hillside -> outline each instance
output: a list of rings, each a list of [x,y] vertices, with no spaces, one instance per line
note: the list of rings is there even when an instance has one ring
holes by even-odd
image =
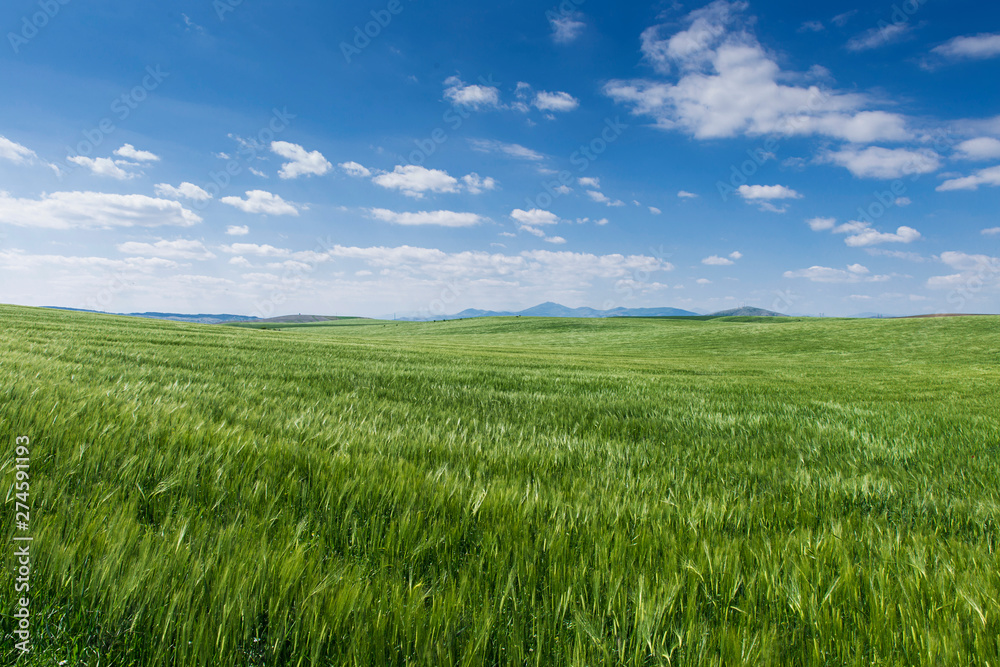
[[[494,318],[422,323],[360,321],[293,324],[275,331],[0,306],[0,420],[9,436],[7,485],[13,485],[14,436],[30,439],[21,456],[30,460],[31,609],[34,647],[25,665],[210,665],[218,667],[325,665],[982,665],[1000,662],[1000,572],[996,566],[1000,472],[1000,368],[1000,317],[887,320],[766,319]],[[0,530],[6,543],[27,531],[16,526],[12,491]],[[0,554],[0,568],[18,568],[13,546]],[[14,586],[3,586],[0,606],[16,607]],[[15,664],[10,641],[0,651],[0,664]],[[15,619],[3,613],[0,632],[11,637]]]

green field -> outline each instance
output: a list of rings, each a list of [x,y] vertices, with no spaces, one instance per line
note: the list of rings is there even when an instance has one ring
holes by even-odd
[[[0,411],[6,503],[1,521],[4,572],[14,572],[14,437],[30,436],[33,652],[17,664],[30,665],[423,665],[1000,665],[1000,317],[899,320],[559,320],[516,318],[427,323],[350,321],[269,331],[0,306]],[[2,664],[13,664],[13,577],[0,587]]]

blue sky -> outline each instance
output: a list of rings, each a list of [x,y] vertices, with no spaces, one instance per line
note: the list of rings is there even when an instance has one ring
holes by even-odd
[[[228,0],[148,3],[9,0],[0,10],[0,90],[0,302],[128,311],[436,315],[469,308],[520,309],[546,300],[596,308],[665,306],[710,311],[746,304],[797,314],[1000,312],[1000,7],[977,2],[805,3],[778,1],[696,3],[579,1],[474,3],[386,0],[352,3]]]

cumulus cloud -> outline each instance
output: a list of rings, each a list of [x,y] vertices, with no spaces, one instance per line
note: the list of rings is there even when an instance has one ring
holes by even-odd
[[[95,175],[110,177],[119,180],[128,180],[137,177],[138,174],[126,171],[122,166],[134,166],[133,164],[123,160],[116,161],[109,158],[91,158],[83,156],[71,156],[67,160],[72,163],[85,168]]]
[[[813,231],[819,231],[830,230],[834,228],[836,224],[836,218],[831,218],[817,217],[807,220],[807,222]]]
[[[374,183],[384,188],[398,190],[405,195],[417,198],[422,198],[426,192],[439,193],[454,193],[459,191],[459,184],[458,180],[442,170],[429,169],[418,165],[400,165],[395,167],[393,172],[380,174],[373,179]]]
[[[863,228],[850,230],[854,232],[845,239],[846,245],[853,247],[862,247],[886,243],[899,243],[908,244],[921,239],[922,235],[916,230],[907,226],[899,226],[895,233],[884,233],[864,226]],[[866,223],[854,223],[863,225]]]
[[[473,172],[463,177],[462,180],[466,190],[471,194],[479,194],[487,190],[494,190],[496,187],[496,181],[490,177],[481,178],[477,173]]]
[[[332,169],[332,164],[318,151],[308,151],[299,145],[283,141],[275,141],[270,144],[272,152],[290,161],[283,164],[279,171],[279,177],[283,179],[292,179],[302,176],[321,175],[325,174]]]
[[[576,40],[582,33],[586,26],[583,20],[582,14],[575,12],[569,13],[557,16],[553,15],[549,19],[552,32],[552,38],[555,43],[560,44],[569,44]]]
[[[277,216],[282,215],[298,216],[299,212],[295,205],[285,201],[280,196],[261,190],[250,190],[245,193],[247,198],[243,199],[234,196],[226,197],[219,200],[223,203],[237,208],[248,213],[271,215]]]
[[[820,266],[813,266],[809,268],[791,271],[787,271],[783,274],[785,278],[803,278],[813,282],[822,283],[846,283],[869,282],[884,282],[890,279],[890,276],[878,275],[871,275],[869,269],[859,264],[849,265],[846,270]]]
[[[241,255],[249,255],[259,257],[289,257],[293,255],[291,250],[279,248],[266,244],[233,243],[233,244],[221,246],[220,249],[228,254]]]
[[[560,218],[551,212],[539,209],[532,209],[528,211],[520,209],[514,209],[510,215],[512,219],[525,225],[548,225],[560,223]]]
[[[996,236],[1000,235],[1000,227],[992,227],[994,228],[982,229],[981,234],[988,236]]]
[[[543,111],[547,111],[566,112],[574,110],[579,107],[579,101],[571,95],[565,92],[553,92],[539,91],[536,95],[533,103],[536,108]]]
[[[729,266],[734,264],[734,260],[727,258],[714,255],[702,260],[702,264],[710,266]]]
[[[212,199],[212,195],[200,187],[188,182],[184,182],[176,187],[163,183],[154,185],[154,192],[159,196],[177,199],[184,198],[197,201],[206,201]]]
[[[128,254],[174,259],[193,260],[204,260],[213,259],[217,257],[207,249],[202,242],[195,240],[178,239],[174,241],[160,240],[154,243],[130,242],[118,244],[117,249],[121,252]]]
[[[985,59],[1000,56],[1000,33],[982,33],[977,35],[956,37],[933,49],[932,53],[950,59]]]
[[[983,169],[969,176],[951,179],[947,180],[937,187],[937,191],[976,190],[982,185],[997,187],[1000,186],[1000,165],[994,167]]]
[[[600,191],[592,190],[588,190],[586,193],[593,201],[604,204],[610,207],[617,207],[624,206],[624,202],[620,200],[612,200]]]
[[[680,190],[677,194],[678,197],[684,199],[693,199],[700,197],[697,194],[683,190]]]
[[[802,195],[793,189],[782,185],[765,186],[761,185],[742,185],[737,190],[737,194],[749,203],[756,205],[761,210],[778,213],[784,213],[788,210],[786,206],[778,206],[772,202],[776,201],[794,199],[801,199]]]
[[[583,187],[598,190],[596,189],[600,189],[600,182],[599,178],[591,177],[582,177],[578,179],[578,184]]]
[[[506,155],[513,158],[534,161],[540,161],[544,159],[543,155],[533,150],[518,144],[506,143],[494,140],[471,139],[469,142],[473,150],[485,153],[498,153]]]
[[[961,252],[949,251],[941,253],[940,258],[941,262],[960,273],[943,276],[931,277],[927,282],[928,287],[938,289],[977,285],[981,287],[985,283],[1000,284],[1000,258],[980,254],[974,255]]]
[[[742,185],[737,191],[740,196],[747,200],[753,201],[759,200],[801,199],[802,195],[796,191],[786,186],[780,185],[767,186],[759,185]]]
[[[650,213],[654,215],[659,215],[662,213],[661,209],[651,206],[649,208]]]
[[[24,164],[36,158],[35,152],[20,144],[10,140],[0,134],[0,159],[8,160],[16,164]]]
[[[661,75],[677,75],[676,83],[657,79],[615,80],[605,85],[605,93],[617,102],[629,106],[633,114],[653,118],[659,128],[685,132],[699,139],[768,135],[791,136],[820,135],[854,142],[899,141],[910,137],[905,118],[897,114],[871,109],[872,101],[865,95],[824,89],[817,85],[789,85],[788,80],[808,78],[783,71],[747,27],[753,23],[742,13],[749,7],[747,2],[718,0],[692,12],[685,19],[686,29],[670,34],[671,25],[652,26],[642,33],[641,46],[644,56]]]
[[[364,177],[366,178],[371,176],[371,171],[362,165],[354,161],[337,164],[347,175],[355,177]]]
[[[478,225],[487,219],[477,214],[464,212],[456,212],[444,210],[417,212],[397,212],[380,208],[373,208],[368,211],[374,219],[395,224],[410,226],[429,225],[449,227],[468,227]]]
[[[445,88],[444,95],[453,105],[469,107],[476,109],[492,107],[496,108],[500,106],[500,93],[498,88],[494,86],[473,84],[467,84],[455,75],[444,81]]]
[[[248,235],[250,230],[248,226],[245,225],[241,226],[233,225],[229,225],[226,230],[226,234],[232,236],[243,236]]]
[[[983,160],[1000,158],[1000,140],[992,137],[981,137],[962,142],[956,146],[956,156],[962,159],[975,160]]]
[[[931,173],[939,169],[941,165],[940,156],[932,150],[926,149],[919,150],[891,149],[873,146],[864,149],[848,148],[828,152],[821,157],[822,161],[845,167],[856,177],[890,180],[910,175],[919,175]]]
[[[14,198],[8,193],[0,191],[0,223],[26,227],[67,230],[72,229],[109,229],[127,227],[148,227],[169,226],[188,227],[203,221],[198,215],[182,206],[179,202],[139,195],[123,195],[94,192],[60,192],[44,195],[39,199],[28,199]]]
[[[114,154],[124,158],[138,162],[155,162],[160,160],[160,157],[148,151],[140,150],[136,149],[133,145],[127,143],[113,152]]]

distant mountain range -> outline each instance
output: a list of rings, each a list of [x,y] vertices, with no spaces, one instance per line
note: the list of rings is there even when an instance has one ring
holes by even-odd
[[[427,317],[398,318],[409,321],[447,320],[488,317],[510,317],[514,316],[531,317],[574,318],[652,317],[706,317],[699,313],[671,307],[647,308],[625,308],[621,307],[608,310],[599,310],[587,307],[571,308],[550,301],[521,311],[491,311],[475,309],[468,309],[456,314]],[[740,316],[762,316],[785,317],[785,315],[757,308],[741,308],[707,315],[709,317]]]
[[[618,308],[602,310],[587,307],[571,308],[551,301],[519,311],[494,311],[475,309],[468,309],[456,314],[427,317],[399,317],[401,321],[452,320],[487,317],[601,318],[630,317],[716,317],[739,316],[768,317],[787,317],[786,315],[763,309],[747,307],[717,312],[709,315],[671,307],[647,308]],[[154,312],[138,313],[117,313],[127,316],[192,323],[217,324],[240,322],[273,323],[289,323],[318,322],[345,319],[341,317],[306,315],[291,315],[267,319],[231,314],[185,314]],[[60,310],[106,314],[115,314],[81,309],[51,307]]]

